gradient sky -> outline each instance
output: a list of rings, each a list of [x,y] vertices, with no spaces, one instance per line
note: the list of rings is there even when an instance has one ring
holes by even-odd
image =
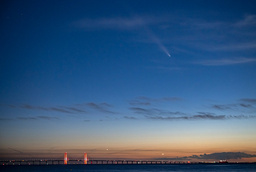
[[[71,157],[81,156],[86,151],[91,158],[143,158],[147,159],[172,158],[220,152],[242,152],[248,155],[256,156],[256,10],[256,1],[215,0],[211,1],[149,1],[143,0],[125,1],[99,1],[95,0],[77,1],[46,1],[1,1],[0,57],[0,158],[21,157],[29,158],[38,155],[48,157],[61,157],[66,150]],[[254,159],[242,156],[242,160],[250,161]]]

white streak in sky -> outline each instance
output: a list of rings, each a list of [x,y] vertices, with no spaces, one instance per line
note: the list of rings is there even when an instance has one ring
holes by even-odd
[[[159,39],[159,38],[155,36],[152,32],[149,32],[151,31],[147,29],[147,30],[149,37],[153,42],[157,44],[160,49],[168,56],[171,57],[171,56],[168,50],[167,49],[162,43]]]
[[[132,18],[109,18],[89,19],[85,19],[74,22],[74,25],[78,27],[90,29],[97,28],[112,29],[127,30],[131,29],[130,30],[137,28],[141,28],[145,30],[151,40],[152,41],[157,44],[160,49],[168,56],[171,57],[170,53],[169,52],[159,39],[148,27],[150,25],[155,24],[159,22],[159,20],[153,19],[151,18],[153,17],[134,17]]]

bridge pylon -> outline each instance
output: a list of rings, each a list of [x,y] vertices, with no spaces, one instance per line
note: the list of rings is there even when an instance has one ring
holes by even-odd
[[[64,165],[67,165],[68,160],[67,153],[66,151],[64,154]]]
[[[88,158],[87,157],[87,153],[84,153],[84,164],[87,164]]]

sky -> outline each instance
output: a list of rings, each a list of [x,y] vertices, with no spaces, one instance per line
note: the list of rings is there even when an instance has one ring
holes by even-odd
[[[1,1],[0,9],[0,119],[0,159],[23,158],[62,158],[65,151],[72,158],[82,158],[85,151],[90,159],[156,159],[206,161],[224,159],[235,161],[256,161],[256,19],[256,2],[248,0],[227,1],[213,0],[204,1],[144,0],[120,0],[107,1],[95,0],[75,1],[29,0],[21,1]]]

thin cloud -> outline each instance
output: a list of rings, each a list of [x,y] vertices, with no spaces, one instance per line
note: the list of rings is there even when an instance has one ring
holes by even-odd
[[[231,109],[230,105],[213,105],[212,107],[215,109],[220,110],[224,110]]]
[[[197,112],[198,114],[203,115],[216,115],[214,113],[208,112]]]
[[[165,116],[172,115],[170,116],[176,115],[181,116],[179,115],[184,115],[186,114],[178,111],[167,111],[156,108],[149,108],[135,107],[131,107],[130,110],[131,110],[135,113],[137,114],[141,114],[149,116],[158,116],[162,115]]]
[[[154,104],[152,103],[167,102],[173,102],[182,100],[181,98],[177,97],[167,97],[157,98],[153,98],[142,96],[140,97],[138,97],[130,101],[130,105],[137,106],[143,105],[148,106]]]
[[[29,104],[25,104],[25,105],[18,106],[12,105],[8,105],[8,107],[13,108],[19,108],[31,110],[49,111],[54,112],[58,112],[70,114],[79,113],[87,113],[87,111],[85,111],[85,110],[75,106],[69,107],[71,106],[60,106],[48,107],[38,106],[34,106]]]
[[[148,114],[152,112],[152,111],[144,108],[138,107],[131,107],[130,110],[131,110],[135,113],[140,114]]]
[[[129,104],[135,106],[141,106],[139,105],[144,106],[148,106],[152,104],[149,102],[145,102],[136,100],[132,100]]]
[[[48,108],[48,110],[60,112],[67,113],[74,113],[70,111],[69,111],[64,108],[58,107],[52,107]]]
[[[224,115],[196,115],[192,116],[173,116],[175,117],[170,116],[166,117],[160,116],[147,116],[147,119],[158,120],[201,120],[205,119],[216,120],[222,120],[226,119],[226,116]]]
[[[234,26],[239,27],[251,27],[256,26],[256,15],[246,15],[243,19],[235,23]]]
[[[159,114],[163,112],[163,111],[159,109],[153,108],[148,109],[139,107],[131,107],[130,110],[131,110],[135,113],[139,114],[150,115]]]
[[[27,104],[20,106],[20,108],[28,109],[33,110],[44,110],[48,111],[50,109],[48,108],[39,106],[35,106]]]
[[[147,108],[135,107],[131,107],[130,110],[132,110],[134,113],[144,115],[145,119],[156,120],[201,120],[218,120],[237,119],[244,119],[255,118],[256,116],[251,116],[253,115],[248,116],[244,115],[217,115],[213,113],[209,112],[198,112],[197,114],[193,115],[177,111],[167,111],[155,108]],[[224,110],[231,108],[227,105],[215,105],[215,108],[217,108],[222,110],[226,109]]]
[[[58,117],[44,116],[37,116],[37,119],[41,119],[50,120],[55,120],[60,119]]]
[[[135,98],[135,99],[130,101],[130,105],[135,105],[133,106],[139,105],[137,106],[141,105],[145,105],[146,106],[151,105],[152,102],[151,99],[150,99],[147,97],[139,97]]]
[[[256,99],[250,98],[243,98],[245,99],[241,99],[239,100],[245,102],[249,103],[256,104]]]
[[[232,115],[225,117],[228,119],[247,119],[256,118],[256,116],[250,115],[249,116],[243,115]]]
[[[202,115],[195,115],[189,118],[190,119],[205,119],[218,120],[222,120],[226,118],[225,115],[217,115],[206,114]]]
[[[210,46],[208,50],[211,51],[237,51],[244,50],[255,49],[256,47],[256,42],[245,42],[241,43],[241,42],[238,44],[228,44],[216,46],[211,47]]]
[[[124,116],[125,119],[133,120],[137,120],[137,118],[130,116]]]
[[[219,120],[238,119],[245,119],[256,118],[256,116],[250,115],[217,115],[213,113],[209,112],[199,112],[195,115],[192,115],[177,111],[178,112],[163,111],[159,109],[146,109],[137,107],[135,108],[131,108],[134,112],[135,113],[144,115],[145,118],[151,120],[160,120],[164,121],[179,120]]]
[[[36,120],[38,118],[32,117],[18,117],[15,119],[22,120]]]
[[[229,42],[228,40],[223,43],[218,43],[217,45],[214,40],[213,43],[209,43],[209,44],[199,42],[192,45],[190,46],[195,46],[195,48],[200,49],[204,51],[213,52],[230,52],[247,51],[251,51],[255,49],[256,48],[256,44],[255,40],[245,39],[247,40]],[[252,35],[247,35],[243,36],[244,37],[256,37],[256,33],[255,32],[255,36],[251,34]],[[237,60],[241,59],[240,60],[243,58],[237,57],[236,56]],[[222,38],[224,40],[229,38]],[[249,59],[251,59],[251,57],[246,57]],[[242,36],[241,34],[240,37],[242,37]],[[251,32],[247,33],[250,34],[250,33]],[[240,34],[238,33],[237,33],[238,35]]]
[[[256,107],[253,106],[253,102],[243,101],[246,103],[240,103],[228,104],[224,104],[212,105],[212,108],[219,110],[235,110],[248,109],[252,109]]]
[[[90,109],[106,113],[114,114],[117,113],[109,109],[113,107],[109,104],[104,102],[105,103],[97,103],[91,102],[89,103],[79,104],[68,106],[54,106],[48,107],[40,106],[36,106],[28,104],[23,105],[19,106],[12,105],[8,105],[8,107],[13,108],[19,108],[31,110],[36,110],[53,112],[57,112],[69,114],[85,113],[87,114]]]
[[[239,106],[246,108],[251,108],[253,106],[249,104],[240,103],[242,104],[239,104]]]
[[[25,104],[27,105],[23,105],[19,107],[21,108],[33,110],[38,110],[49,111],[53,111],[65,113],[73,113],[73,112],[66,109],[66,107],[48,107],[36,106]]]
[[[87,111],[74,107],[66,107],[66,109],[67,109],[74,112],[82,113],[86,113]]]
[[[197,64],[205,66],[220,66],[233,65],[249,63],[254,63],[256,62],[256,58],[249,58],[244,57],[240,58],[231,58],[215,59],[203,60],[195,62],[193,63],[196,64]],[[256,48],[256,45],[255,46]]]
[[[15,119],[20,120],[41,120],[39,119],[48,120],[57,120],[60,118],[49,116],[38,116],[34,117],[18,117]]]
[[[256,47],[256,41],[255,43],[256,33],[256,15],[246,15],[240,19],[233,21],[226,21],[220,20],[208,21],[204,19],[194,18],[181,18],[180,22],[176,24],[182,29],[185,28],[190,31],[189,34],[183,34],[184,36],[177,34],[177,40],[187,41],[185,44],[200,50],[203,51],[207,51],[212,53],[221,52],[227,52],[250,51],[254,51]],[[245,56],[241,58],[233,59],[226,58],[218,60],[210,60],[195,62],[203,65],[211,66],[226,65],[231,65],[235,64],[255,62],[254,57]],[[184,44],[184,42],[181,43]]]
[[[88,103],[85,105],[95,110],[105,113],[115,114],[116,112],[110,110],[108,109],[112,106],[110,104],[106,103],[97,103],[92,102]]]
[[[140,17],[126,18],[117,17],[113,18],[105,18],[89,19],[85,19],[79,20],[74,22],[73,25],[80,28],[93,29],[97,28],[102,29],[120,29],[118,30],[136,29],[140,27],[144,27],[145,25],[149,25],[158,23],[160,21],[155,18],[151,17]]]
[[[256,25],[256,15],[247,15],[243,17],[241,17],[243,18],[232,22],[228,21],[211,21],[201,20],[197,18],[185,18],[181,19],[179,23],[177,23],[181,26],[185,26],[193,30],[203,30],[207,31],[216,30],[228,31],[230,32],[234,31],[238,31],[242,29],[254,28]]]

